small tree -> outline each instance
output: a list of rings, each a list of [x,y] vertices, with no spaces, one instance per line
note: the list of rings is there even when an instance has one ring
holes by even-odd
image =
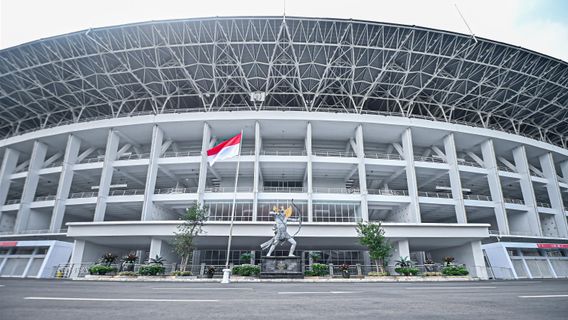
[[[378,224],[374,223],[368,223],[358,222],[357,231],[360,243],[368,248],[370,257],[375,263],[378,272],[381,272],[381,268],[384,268],[388,258],[391,256],[392,247],[384,235],[384,230],[382,227],[380,221]]]
[[[207,209],[196,202],[191,208],[187,208],[185,213],[182,217],[183,223],[177,226],[178,232],[175,233],[174,246],[174,250],[181,258],[181,270],[186,271],[187,266],[192,257],[193,250],[195,249],[194,243],[195,237],[202,233],[202,227],[207,217]]]

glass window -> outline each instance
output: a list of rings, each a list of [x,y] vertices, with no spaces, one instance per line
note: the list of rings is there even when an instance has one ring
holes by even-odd
[[[290,200],[277,200],[269,201],[263,200],[265,201],[259,201],[258,204],[257,221],[274,221],[274,217],[268,214],[274,206],[278,207],[285,207],[283,208],[293,207]],[[307,203],[295,201],[296,206],[301,210],[304,216],[302,221],[307,221]],[[293,210],[292,217],[296,218],[299,216],[294,207]]]
[[[30,255],[33,253],[34,249],[35,248],[25,247],[17,247],[15,251],[12,253],[15,255]]]
[[[208,202],[204,205],[208,208],[208,221],[230,221],[232,212],[232,201],[227,201],[225,202]],[[252,221],[253,202],[235,202],[235,221]]]
[[[541,256],[540,252],[536,249],[521,249],[523,256]]]
[[[41,247],[37,250],[36,254],[47,254],[49,247]]]
[[[360,220],[359,211],[359,203],[332,203],[313,203],[313,222],[356,222]]]

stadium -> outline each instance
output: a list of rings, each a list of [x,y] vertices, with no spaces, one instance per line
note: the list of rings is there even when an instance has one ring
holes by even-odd
[[[0,51],[0,275],[6,277],[54,277],[56,269],[67,264],[70,276],[80,276],[107,251],[120,256],[135,252],[141,262],[158,254],[174,265],[180,260],[172,251],[172,240],[182,213],[196,202],[206,205],[209,215],[191,265],[224,265],[233,196],[237,199],[230,261],[237,264],[241,253],[250,252],[253,262],[261,258],[259,245],[271,237],[273,220],[268,211],[274,206],[289,206],[292,199],[302,210],[302,225],[291,223],[291,231],[302,228],[296,237],[298,253],[308,265],[314,257],[327,264],[372,265],[367,252],[359,243],[355,227],[358,221],[380,222],[394,248],[393,259],[407,255],[420,265],[452,256],[476,278],[568,278],[568,63],[542,54],[488,39],[421,27],[365,21],[293,17],[220,17],[151,22],[94,29],[39,40]],[[238,187],[234,189],[237,158],[208,165],[206,150],[243,130]]]

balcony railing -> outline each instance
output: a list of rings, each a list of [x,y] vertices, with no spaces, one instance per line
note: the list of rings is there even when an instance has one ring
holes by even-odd
[[[143,195],[145,191],[144,189],[130,189],[128,190],[114,190],[109,193],[109,196],[120,196],[139,195]]]
[[[352,152],[332,151],[314,151],[311,153],[315,156],[330,157],[356,157],[356,154]]]
[[[516,204],[524,205],[525,204],[523,200],[519,199],[505,198],[504,199],[505,203]]]
[[[551,204],[549,203],[541,202],[537,202],[537,207],[551,208]]]
[[[262,191],[264,192],[275,193],[300,193],[305,192],[305,188],[303,187],[263,187]]]
[[[510,168],[504,165],[498,165],[498,170],[508,172],[515,172],[517,171],[513,170]]]
[[[267,155],[284,156],[305,156],[307,151],[303,150],[264,150],[260,153],[263,155]]]
[[[366,158],[378,159],[395,160],[403,160],[402,156],[401,156],[398,154],[390,154],[382,153],[366,152],[365,155]]]
[[[118,157],[117,160],[133,160],[142,159],[146,159],[150,157],[150,153],[135,154],[133,153],[134,154],[129,154]]]
[[[179,188],[173,187],[175,188],[168,188],[156,189],[154,193],[157,194],[182,194],[197,193],[198,188],[197,187],[187,188]]]
[[[236,189],[233,187],[206,187],[205,190],[206,192],[221,193],[231,193],[235,191],[234,189]],[[254,188],[250,187],[237,187],[237,192],[252,192]]]
[[[394,190],[376,189],[369,189],[367,190],[369,194],[379,195],[392,196],[406,196],[408,195],[408,191],[406,190]]]
[[[85,198],[96,197],[98,196],[98,192],[94,191],[90,191],[88,192],[83,192],[71,193],[69,196],[70,199],[81,198]]]
[[[179,152],[166,152],[161,155],[162,158],[183,157],[198,156],[202,155],[200,151],[181,151]]]
[[[443,159],[439,157],[423,156],[415,155],[414,158],[415,161],[431,162],[436,163],[445,163],[444,159]]]
[[[16,232],[12,230],[13,231],[4,231],[0,232],[0,235],[4,235],[21,234],[38,234],[65,233],[67,232],[67,228],[63,228],[65,229],[60,229],[53,231],[49,229],[26,230],[24,230]]]
[[[314,193],[332,193],[347,194],[360,193],[360,190],[357,188],[338,188],[318,187],[314,187],[313,190]]]
[[[11,199],[6,201],[6,205],[16,204],[20,203],[21,200],[19,199]]]
[[[56,199],[56,195],[47,195],[43,196],[39,196],[34,198],[34,201],[47,201],[54,200]]]
[[[470,166],[474,167],[483,168],[483,166],[476,162],[469,161],[460,159],[458,159],[458,165]]]
[[[419,191],[418,194],[418,196],[422,197],[437,198],[443,198],[450,199],[452,198],[452,194],[450,193],[445,193],[429,192]]]
[[[104,161],[104,157],[92,157],[94,158],[90,158],[84,159],[78,163],[93,163],[102,162]]]
[[[471,200],[488,201],[492,201],[492,199],[490,196],[484,195],[474,195],[468,194],[463,196],[465,200],[466,199]]]

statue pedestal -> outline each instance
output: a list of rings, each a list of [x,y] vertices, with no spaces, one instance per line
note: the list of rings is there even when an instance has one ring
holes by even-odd
[[[261,258],[261,267],[260,278],[303,278],[304,276],[302,269],[302,261],[301,257],[290,257],[286,256],[274,257],[269,257],[265,256]]]

